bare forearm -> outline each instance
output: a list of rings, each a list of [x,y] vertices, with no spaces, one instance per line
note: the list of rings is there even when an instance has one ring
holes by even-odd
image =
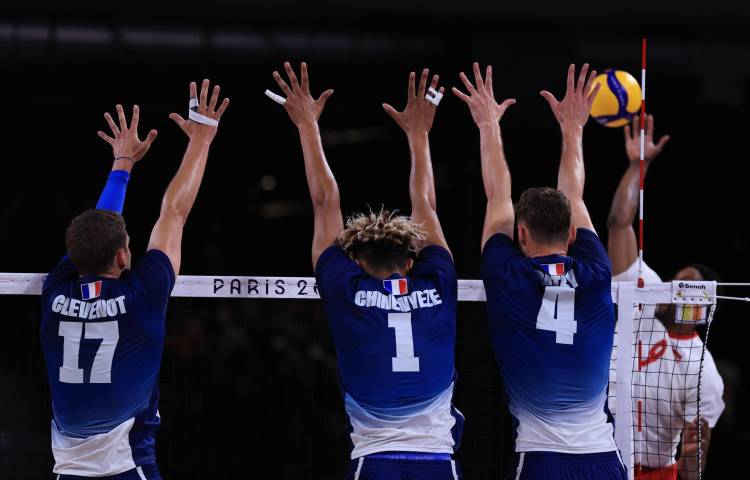
[[[571,202],[582,199],[585,181],[585,169],[583,159],[582,136],[582,127],[562,128],[562,147],[561,158],[558,176],[558,190],[562,191],[568,198]]]
[[[186,150],[180,167],[170,183],[164,195],[162,205],[162,212],[168,211],[176,213],[184,223],[192,208],[202,181],[211,143],[197,139],[191,139]]]
[[[608,218],[608,226],[627,227],[632,225],[638,209],[639,201],[640,169],[638,165],[631,164],[626,171],[621,179],[614,196]]]
[[[479,127],[480,137],[481,167],[485,192],[488,199],[504,197],[511,198],[511,181],[510,174],[504,153],[500,128],[499,124],[489,124]]]
[[[307,181],[313,205],[318,206],[334,200],[338,200],[338,187],[335,179],[325,157],[320,132],[317,123],[298,127],[304,160]]]
[[[426,206],[436,211],[436,199],[434,183],[434,177],[431,160],[429,145],[429,139],[427,133],[421,133],[408,135],[409,145],[411,156],[411,164],[410,179],[409,183],[411,204],[413,209],[422,206]]]

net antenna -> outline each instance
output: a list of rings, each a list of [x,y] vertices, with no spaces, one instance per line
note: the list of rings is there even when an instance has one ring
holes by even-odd
[[[640,179],[639,194],[640,198],[639,205],[639,254],[638,277],[638,288],[644,288],[643,267],[644,235],[644,194],[645,172],[645,133],[646,89],[646,62],[647,42],[646,38],[642,38],[642,58],[641,81],[641,98],[640,121]]]

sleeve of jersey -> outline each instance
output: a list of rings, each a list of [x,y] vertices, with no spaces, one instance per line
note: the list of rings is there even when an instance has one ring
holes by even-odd
[[[45,277],[43,283],[43,293],[52,288],[58,283],[71,277],[77,276],[77,268],[66,254],[60,261]]]
[[[421,250],[417,259],[412,273],[417,276],[436,276],[444,290],[440,293],[445,293],[448,288],[454,291],[454,296],[457,296],[457,274],[453,260],[448,250],[440,246],[434,245],[430,245]]]
[[[344,250],[339,245],[331,245],[319,256],[315,269],[315,275],[318,288],[322,298],[333,292],[336,287],[346,285],[353,274],[356,273],[359,267],[354,261],[350,259]]]
[[[153,249],[148,251],[144,257],[138,262],[132,270],[133,274],[136,278],[140,288],[149,303],[160,306],[166,307],[169,297],[174,287],[176,279],[171,262],[165,253],[159,250]]]
[[[702,375],[701,398],[701,414],[708,423],[710,428],[714,428],[725,408],[725,403],[723,399],[724,384],[710,352],[706,351],[705,355]]]
[[[489,238],[484,246],[482,253],[480,272],[483,279],[487,278],[511,260],[523,255],[510,237],[502,233],[498,233]]]
[[[611,278],[611,264],[604,245],[594,231],[586,228],[578,228],[576,232],[576,240],[570,245],[568,253],[569,256],[588,263],[593,272],[598,276]]]

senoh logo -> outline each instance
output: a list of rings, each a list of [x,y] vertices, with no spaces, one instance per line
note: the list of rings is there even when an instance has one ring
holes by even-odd
[[[706,286],[702,284],[689,284],[681,282],[677,286],[681,289],[694,289],[705,290]]]

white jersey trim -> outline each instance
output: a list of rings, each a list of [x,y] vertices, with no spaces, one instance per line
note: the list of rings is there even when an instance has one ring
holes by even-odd
[[[129,438],[129,434],[134,424],[134,418],[130,418],[109,432],[80,439],[68,437],[60,433],[54,419],[51,423],[51,431],[52,449],[55,462],[53,473],[64,475],[69,475],[91,477],[98,477],[116,475],[136,468],[133,458]]]
[[[374,453],[392,451],[453,454],[455,443],[451,432],[457,421],[452,413],[453,382],[449,387],[421,410],[402,415],[377,413],[371,412],[360,405],[349,395],[345,394],[345,408],[352,430],[350,437],[354,447],[351,454],[352,460]]]

